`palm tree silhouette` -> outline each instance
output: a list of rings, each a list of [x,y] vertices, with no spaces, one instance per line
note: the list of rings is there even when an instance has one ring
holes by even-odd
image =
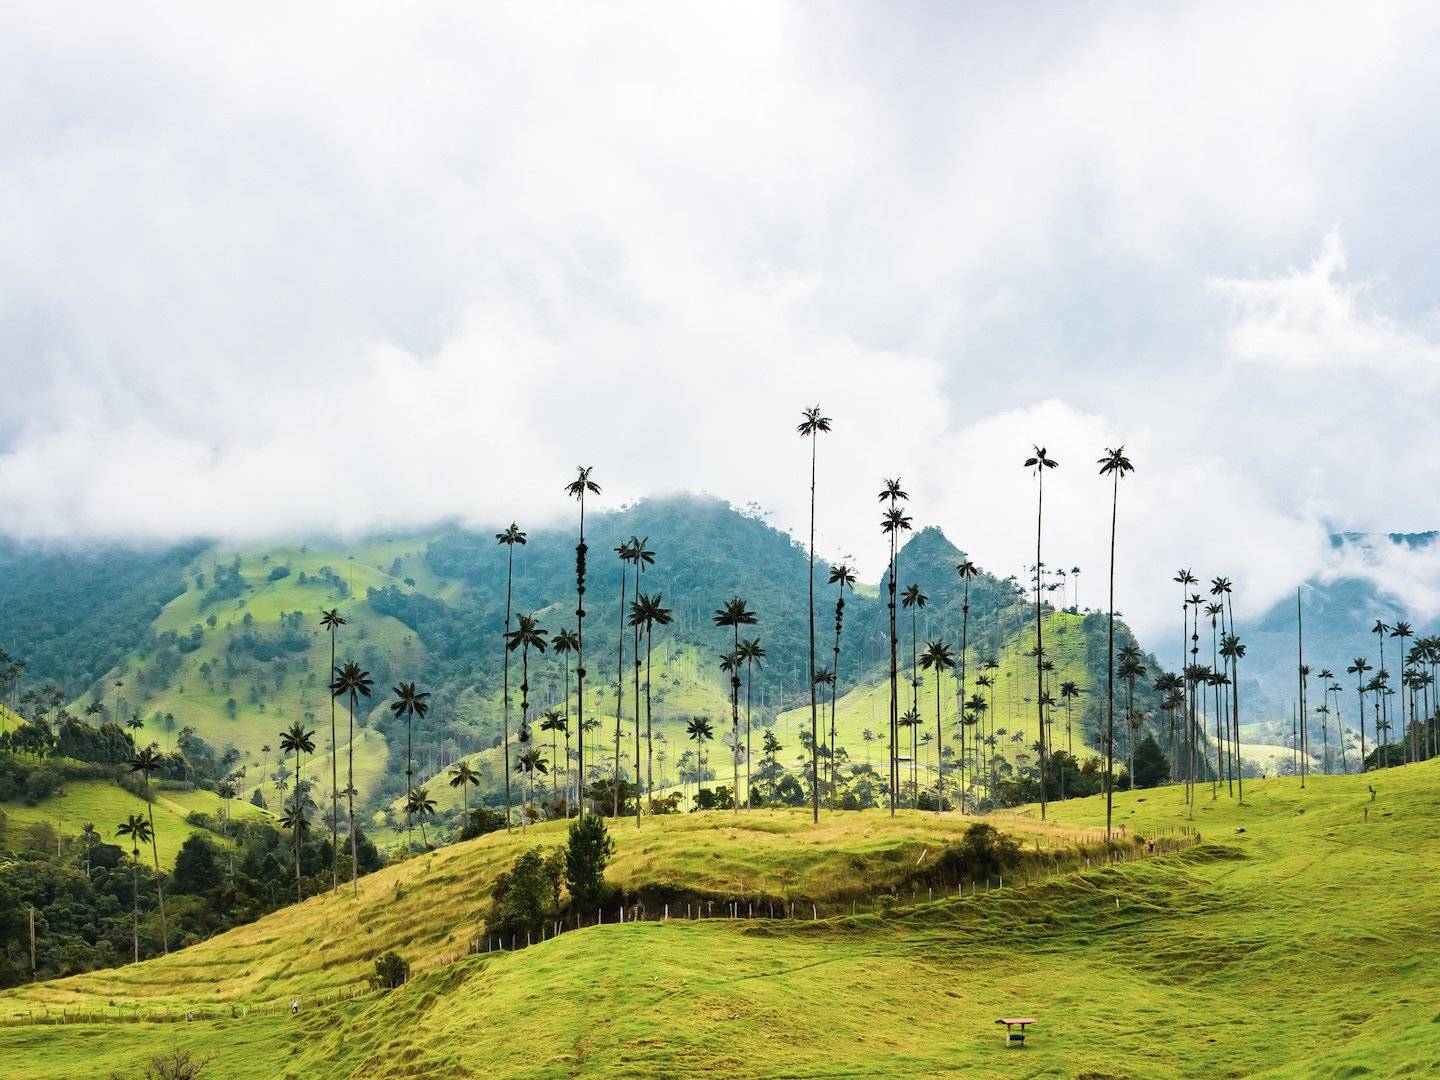
[[[626,618],[626,599],[628,565],[636,558],[638,538],[633,538],[629,541],[624,541],[613,549],[621,563],[620,574],[619,629],[617,635],[617,673],[615,727],[614,732],[614,783],[612,816],[618,818],[620,810],[620,747],[622,732],[624,675],[624,630]]]
[[[302,779],[301,767],[302,763],[301,753],[314,753],[315,745],[313,738],[315,731],[307,731],[302,723],[296,722],[288,729],[280,733],[280,745],[282,752],[294,754],[295,760],[294,807],[303,823],[304,819],[302,800],[305,796],[305,788]],[[300,856],[303,826],[295,828],[295,848],[294,852],[297,890],[297,902],[303,898]]]
[[[642,663],[640,654],[643,620],[635,621],[632,601],[630,624],[633,630],[632,654],[633,660],[633,721],[636,782],[636,819],[637,829],[641,824],[642,801],[640,794],[640,675]],[[631,561],[635,568],[634,592],[637,601],[641,595],[640,588],[641,576],[646,566],[654,564],[654,552],[647,548],[648,537],[643,538],[632,536],[630,542]]]
[[[534,773],[538,772],[542,774],[548,774],[548,766],[539,749],[532,747],[521,752],[517,759],[517,766],[527,780],[527,804],[533,804]],[[522,814],[522,823],[527,815]]]
[[[751,741],[753,694],[753,675],[756,665],[762,665],[767,654],[758,637],[741,641],[738,651],[739,659],[744,663],[746,670],[746,707],[745,730],[746,776],[745,808],[750,810],[751,768]],[[834,680],[832,672],[830,679],[832,690],[832,703]]]
[[[1033,468],[1038,483],[1035,593],[1036,663],[1037,685],[1037,716],[1040,728],[1039,738],[1041,815],[1043,821],[1047,815],[1047,783],[1048,763],[1045,731],[1043,670],[1041,664],[1044,657],[1041,606],[1041,544],[1043,520],[1043,478],[1045,470],[1057,467],[1057,462],[1049,458],[1044,447],[1035,446],[1031,457],[1027,458],[1022,467]]]
[[[556,771],[551,776],[551,794],[552,801],[556,796],[556,779],[560,770],[558,743],[559,733],[565,730],[566,724],[561,712],[557,709],[552,708],[545,711],[541,716],[540,730],[544,732],[549,731],[552,736],[552,756],[556,762]]]
[[[1405,640],[1414,635],[1411,625],[1406,621],[1401,620],[1396,622],[1389,632],[1390,637],[1399,639],[1401,660],[1402,675],[1401,682],[1402,688],[1408,689],[1404,675]],[[1402,702],[1402,709],[1400,727],[1401,735],[1403,740],[1402,745],[1408,747],[1413,740],[1405,737],[1405,716]]]
[[[464,821],[468,822],[468,790],[470,786],[477,786],[481,778],[471,767],[468,761],[462,759],[452,770],[449,785],[453,788],[457,787],[461,789]]]
[[[506,635],[506,646],[507,652],[519,649],[522,655],[522,680],[521,687],[522,707],[521,728],[522,738],[528,736],[529,729],[528,706],[529,708],[528,661],[529,651],[533,648],[541,654],[546,650],[548,632],[540,627],[534,615],[518,614],[516,629]],[[525,822],[522,814],[522,830],[525,826]],[[529,795],[533,796],[533,789]]]
[[[943,746],[943,732],[941,712],[941,677],[946,670],[953,670],[956,664],[953,650],[941,638],[926,642],[925,649],[920,658],[920,664],[923,669],[936,671],[935,697],[936,707],[937,787],[937,813],[944,811],[944,782],[943,759],[938,750]]]
[[[436,803],[429,795],[426,787],[422,786],[408,791],[406,802],[407,821],[418,816],[422,833],[422,848],[428,849],[428,841],[425,829],[425,819],[436,814]]]
[[[587,494],[600,494],[602,488],[590,478],[594,467],[579,466],[575,480],[566,486],[565,491],[579,502],[579,538],[576,549],[577,626],[575,651],[577,656],[576,677],[577,724],[576,740],[577,784],[577,815],[583,815],[585,806],[584,793],[585,776],[584,759],[584,734],[587,729],[584,718],[584,684],[585,674],[583,646],[584,606],[587,546],[585,542],[585,498]]]
[[[132,844],[132,889],[134,961],[139,962],[138,870],[140,863],[140,846],[153,841],[153,829],[145,817],[137,814],[130,814],[125,822],[120,823],[117,828],[117,835],[131,838]]]
[[[1230,669],[1231,706],[1232,718],[1231,726],[1234,743],[1234,769],[1238,797],[1243,804],[1243,763],[1241,755],[1240,730],[1240,713],[1238,663],[1246,654],[1246,647],[1234,631],[1233,613],[1231,619],[1232,632],[1226,635],[1221,646],[1221,655],[1226,658]]]
[[[844,594],[847,587],[853,591],[856,578],[854,571],[844,562],[831,568],[828,577],[828,583],[838,585],[838,593],[835,610],[835,638],[833,650],[831,693],[829,726],[830,770],[830,780],[834,782],[833,768],[835,749],[835,714],[838,686],[842,628],[845,603]]]
[[[902,593],[902,606],[912,614],[912,663],[910,675],[912,690],[912,702],[911,709],[918,714],[918,696],[919,688],[918,665],[918,611],[926,606],[929,598],[919,590],[918,584],[912,583]]]
[[[370,674],[353,661],[348,661],[341,668],[332,668],[333,678],[329,685],[332,698],[344,695],[348,698],[347,785],[346,789],[348,829],[352,861],[352,895],[358,895],[358,844],[355,825],[354,806],[355,789],[353,763],[355,713],[359,696],[370,697],[373,684]]]
[[[1107,755],[1105,780],[1107,809],[1106,836],[1108,844],[1111,834],[1113,807],[1114,676],[1114,626],[1115,612],[1114,593],[1116,538],[1118,515],[1118,480],[1133,470],[1133,466],[1126,456],[1123,445],[1117,448],[1107,448],[1104,457],[1098,460],[1101,476],[1110,475],[1112,479],[1112,525],[1110,543],[1109,598],[1107,628],[1107,728],[1106,741]],[[1038,450],[1037,457],[1043,459],[1044,450]],[[1037,475],[1044,467],[1037,464]],[[1039,618],[1037,606],[1037,628]]]
[[[687,722],[686,731],[690,740],[696,743],[697,770],[696,777],[697,799],[699,791],[704,779],[705,766],[704,743],[714,739],[714,733],[710,718],[705,716],[693,717]]]
[[[1059,692],[1066,711],[1066,722],[1067,752],[1074,763],[1072,713],[1073,703],[1084,691],[1072,680],[1062,681]],[[1062,771],[1061,778],[1061,800],[1068,798],[1066,788],[1066,771]]]
[[[503,690],[502,697],[503,730],[502,745],[507,748],[504,753],[507,832],[510,828],[511,792],[508,748],[510,739],[509,719],[510,715],[509,655],[511,650],[507,646],[511,628],[514,547],[527,545],[527,536],[514,521],[502,532],[496,534],[496,541],[507,548],[507,576],[505,624],[502,634]],[[411,786],[407,776],[407,789]]]
[[[1121,660],[1117,673],[1127,684],[1126,713],[1127,731],[1131,732],[1128,748],[1129,753],[1128,790],[1134,790],[1134,693],[1136,680],[1146,674],[1146,668],[1142,662],[1139,648],[1132,643],[1125,646],[1121,652]],[[1112,728],[1107,734],[1107,768],[1113,767]]]
[[[402,683],[391,688],[396,700],[391,702],[390,708],[397,718],[404,716],[406,723],[407,745],[406,772],[406,792],[415,790],[413,779],[413,720],[418,715],[422,720],[428,712],[429,692],[419,692],[414,682]],[[407,806],[407,852],[412,848],[412,815]],[[422,845],[425,840],[422,822]]]
[[[578,650],[579,640],[575,632],[562,627],[551,640],[554,653],[563,657],[564,667],[564,677],[563,688],[565,725],[562,729],[565,735],[566,745],[567,786],[568,790],[570,752],[569,747],[569,718],[570,696],[569,656]],[[567,794],[566,815],[568,820],[572,798]],[[574,799],[578,802],[578,787]]]
[[[338,746],[334,695],[330,695],[331,737],[330,753],[332,768],[332,812],[331,816],[332,832],[332,892],[338,890]],[[338,609],[323,610],[320,622],[323,629],[329,633],[331,646],[331,672],[336,668],[336,637],[339,627],[346,624],[347,620],[338,613]]]
[[[156,884],[162,930],[162,953],[168,955],[168,934],[163,891],[163,879],[158,856],[158,841],[155,834],[153,811],[153,803],[150,792],[150,774],[161,769],[161,759],[152,745],[139,750],[129,763],[129,772],[140,772],[144,783],[148,822],[150,827],[150,840],[156,873]]]
[[[899,533],[911,529],[911,519],[899,509],[898,502],[908,500],[908,494],[902,489],[900,478],[885,479],[878,497],[880,502],[890,504],[882,516],[881,528],[887,538],[889,547],[887,602],[890,662],[889,759],[890,798],[891,815],[894,816],[898,797],[899,778],[898,747],[899,715],[896,581]]]
[[[818,733],[815,646],[815,623],[814,594],[816,469],[818,434],[830,432],[830,419],[821,415],[819,404],[804,410],[802,422],[797,426],[797,432],[801,437],[810,439],[812,453],[810,485],[810,508],[808,558],[808,676],[811,718],[812,752],[812,777],[815,781],[812,792],[812,821],[818,823],[819,797],[817,751]]]
[[[741,665],[739,627],[757,625],[757,617],[742,597],[735,596],[713,614],[712,620],[715,626],[722,628],[731,628],[734,634],[733,651],[722,656],[722,671],[729,672],[731,684],[732,718],[732,754],[734,770],[734,782],[738,790],[739,720],[738,703],[740,682],[739,673]],[[814,810],[814,820],[818,821],[818,795],[816,795]],[[737,789],[733,809],[738,815],[739,801]],[[813,764],[814,752],[812,743],[812,774],[818,775],[817,767]]]

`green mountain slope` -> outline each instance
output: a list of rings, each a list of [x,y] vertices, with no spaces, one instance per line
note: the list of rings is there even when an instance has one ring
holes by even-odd
[[[390,945],[412,911],[441,912],[407,933],[406,948],[435,954],[469,934],[484,881],[480,852],[518,843],[514,837],[485,838],[381,873],[361,900],[320,898],[167,959],[6,993],[0,1008],[17,1026],[0,1027],[0,1045],[10,1066],[38,1079],[104,1067],[133,1069],[158,1045],[179,1045],[214,1054],[217,1075],[240,1078],[283,1075],[512,1077],[669,1075],[906,1076],[1051,1077],[1330,1077],[1423,1075],[1440,1068],[1440,1025],[1433,1022],[1440,985],[1439,896],[1432,886],[1440,763],[1430,762],[1377,775],[1252,782],[1244,804],[1201,797],[1193,816],[1205,842],[1187,851],[854,918],[788,921],[645,922],[586,929],[520,952],[480,955],[429,968],[400,990],[322,1006],[310,1003],[327,983],[319,948],[361,958]],[[684,819],[683,829],[711,828],[670,848],[663,827],[620,835],[624,880],[661,879],[685,866],[757,864],[768,877],[789,861],[802,881],[809,853],[853,849],[826,829],[888,828],[885,814],[837,815],[808,843],[802,814],[795,838],[778,847],[740,822],[727,831],[721,814]],[[209,1007],[191,1024],[73,1023],[63,1034],[32,1021],[44,1009],[121,1013],[132,999],[183,1007],[238,999],[237,1016]],[[1119,817],[1135,831],[1189,823],[1180,788],[1117,795]],[[1004,1049],[992,1021],[1015,1013],[1039,1019],[1024,1052]],[[1055,816],[1081,829],[1103,822],[1103,799],[1056,806]],[[305,987],[301,1017],[243,1008]],[[883,848],[899,838],[876,831],[868,841]],[[549,843],[552,825],[531,838]]]

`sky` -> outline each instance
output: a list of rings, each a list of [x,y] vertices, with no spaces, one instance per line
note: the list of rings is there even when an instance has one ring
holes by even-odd
[[[834,425],[818,446],[818,547],[877,578],[885,556],[875,498],[883,477],[903,477],[916,526],[937,525],[984,566],[1011,574],[1033,560],[1036,486],[1021,464],[1038,442],[1060,465],[1045,478],[1045,561],[1082,567],[1080,603],[1101,604],[1113,493],[1095,460],[1122,443],[1136,468],[1119,489],[1117,604],[1142,631],[1172,622],[1170,579],[1180,565],[1235,581],[1237,612],[1259,612],[1307,577],[1338,572],[1327,532],[1438,529],[1440,360],[1437,54],[1440,8],[1422,4],[968,4],[760,4],[5,5],[0,30],[0,531],[39,542],[163,543],[198,535],[237,541],[417,529],[440,520],[542,527],[574,516],[561,489],[578,464],[594,465],[606,506],[681,489],[762,505],[780,528],[806,530],[809,448],[794,432],[803,407],[818,403]],[[1367,565],[1425,618],[1440,610],[1440,560],[1391,552]]]

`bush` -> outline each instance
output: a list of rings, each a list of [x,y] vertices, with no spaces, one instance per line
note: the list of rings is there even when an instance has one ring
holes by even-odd
[[[460,834],[460,840],[469,840],[505,828],[506,820],[503,812],[486,806],[470,810],[468,818],[463,825]]]
[[[984,822],[971,826],[959,843],[946,849],[931,872],[943,881],[985,878],[998,875],[1019,861],[1019,841]]]
[[[564,876],[565,856],[557,850],[543,857],[537,848],[519,855],[510,870],[499,875],[492,890],[492,904],[486,920],[488,930],[503,937],[527,935],[533,940],[539,940],[544,929],[558,914],[561,882]]]
[[[390,951],[375,959],[375,972],[371,979],[372,985],[378,989],[392,990],[399,987],[410,979],[410,967],[395,951]]]
[[[565,878],[572,904],[582,911],[590,910],[602,905],[606,897],[604,870],[615,850],[614,840],[609,836],[603,819],[596,815],[588,815],[578,819],[570,828],[565,856]]]

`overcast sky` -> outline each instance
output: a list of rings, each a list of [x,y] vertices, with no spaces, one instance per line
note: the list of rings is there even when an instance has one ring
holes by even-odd
[[[1440,528],[1440,327],[1437,323],[1440,7],[1311,3],[1227,5],[685,4],[621,5],[5,5],[0,33],[0,528],[30,538],[249,538],[417,527],[441,518],[539,525],[571,516],[561,489],[578,463],[594,464],[607,504],[686,487],[764,505],[783,528],[804,529],[808,452],[793,431],[802,407],[819,401],[835,428],[819,447],[821,553],[855,556],[871,578],[884,558],[875,496],[883,476],[903,476],[917,525],[936,524],[989,568],[1016,573],[1033,555],[1034,484],[1020,466],[1035,441],[1061,463],[1046,479],[1047,562],[1082,566],[1081,603],[1101,602],[1110,495],[1093,462],[1122,442],[1138,469],[1121,487],[1119,606],[1144,628],[1170,616],[1175,567],[1234,578],[1241,610],[1260,608],[1323,565],[1325,531]],[[1385,564],[1388,585],[1433,610],[1440,565]]]

